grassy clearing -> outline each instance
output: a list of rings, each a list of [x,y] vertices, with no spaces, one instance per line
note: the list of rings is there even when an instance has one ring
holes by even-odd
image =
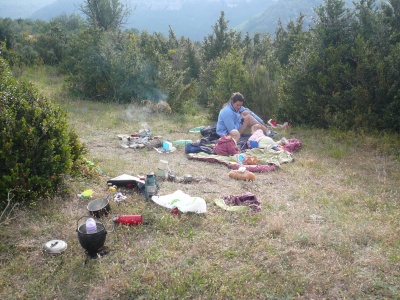
[[[199,135],[186,132],[191,128],[209,123],[204,117],[188,118],[172,115],[153,115],[142,107],[97,103],[60,96],[60,82],[45,92],[67,108],[70,123],[90,150],[88,158],[107,174],[95,180],[81,179],[68,182],[69,194],[59,198],[37,201],[37,207],[16,210],[14,218],[0,228],[0,299],[322,299],[399,299],[400,292],[399,161],[394,150],[399,148],[398,136],[369,133],[341,132],[293,128],[283,134],[288,138],[296,137],[303,142],[303,149],[295,154],[295,162],[281,166],[278,171],[265,174],[257,174],[257,180],[252,183],[235,181],[227,176],[229,170],[225,166],[188,160],[182,148],[171,154],[163,155],[154,151],[123,149],[116,135],[132,133],[147,127],[156,135],[161,135],[166,139],[198,139]],[[137,227],[120,226],[112,233],[109,218],[102,218],[108,231],[106,242],[109,253],[101,259],[85,262],[85,255],[77,239],[76,229],[78,219],[87,214],[86,205],[90,201],[77,197],[84,189],[93,188],[95,198],[107,195],[106,180],[124,173],[134,175],[155,171],[160,159],[168,160],[170,168],[181,175],[188,173],[205,180],[191,184],[160,182],[160,194],[168,194],[180,189],[190,195],[204,198],[208,204],[208,211],[205,215],[189,214],[178,216],[153,203],[146,202],[143,196],[124,190],[128,198],[125,203],[117,204],[111,201],[112,216],[122,214],[141,214],[150,225]],[[262,213],[235,213],[224,211],[213,204],[214,199],[232,194],[240,194],[246,191],[254,192],[262,202]],[[42,245],[50,239],[64,239],[68,245],[67,251],[59,256],[47,256],[42,251]],[[44,80],[41,76],[32,76],[40,82]]]

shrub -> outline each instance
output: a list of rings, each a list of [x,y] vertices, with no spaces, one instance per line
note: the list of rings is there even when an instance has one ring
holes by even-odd
[[[39,94],[35,88],[30,84],[18,82],[12,75],[8,64],[0,57],[0,190],[0,207],[5,207],[8,190],[14,190],[18,202],[26,202],[37,201],[37,197],[52,195],[56,192],[63,180],[63,175],[70,174],[74,163],[80,159],[86,148],[78,143],[76,134],[68,129],[66,114],[61,108]]]

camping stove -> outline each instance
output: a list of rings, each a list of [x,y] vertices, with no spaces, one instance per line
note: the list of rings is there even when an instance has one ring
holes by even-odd
[[[83,218],[90,218],[88,217],[81,217],[77,222],[77,230],[78,240],[80,244],[85,250],[86,255],[92,259],[97,259],[95,258],[101,257],[108,253],[108,252],[104,246],[105,241],[107,232],[103,223],[99,221],[96,221],[96,229],[93,231],[88,230],[86,227],[86,223],[81,224],[83,225],[78,226],[78,222]]]

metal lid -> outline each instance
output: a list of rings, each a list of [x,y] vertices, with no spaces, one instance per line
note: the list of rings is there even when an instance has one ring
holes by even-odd
[[[50,241],[49,241],[43,245],[43,248],[46,253],[53,254],[60,254],[64,252],[67,248],[67,243],[61,240],[52,240]]]

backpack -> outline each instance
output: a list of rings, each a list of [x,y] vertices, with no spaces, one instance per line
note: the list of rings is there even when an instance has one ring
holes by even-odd
[[[216,129],[217,125],[215,124],[207,126],[201,129],[201,135],[209,139],[210,140],[215,140],[220,138],[218,134],[216,133]]]

